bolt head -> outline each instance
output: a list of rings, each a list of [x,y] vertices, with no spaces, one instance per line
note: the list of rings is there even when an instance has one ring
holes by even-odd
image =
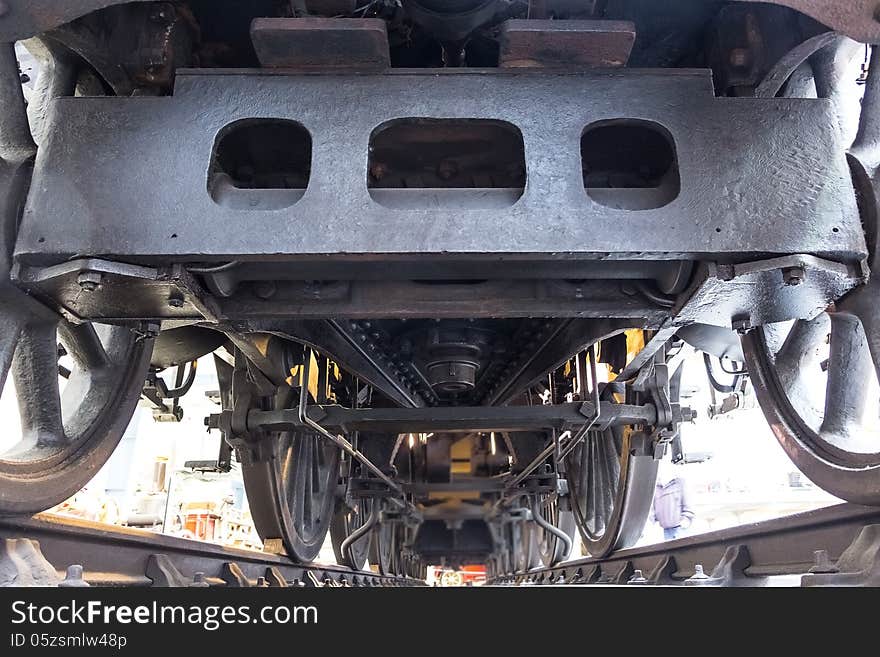
[[[803,281],[806,273],[802,267],[791,267],[782,270],[783,281],[786,286],[795,286],[800,285]]]
[[[745,333],[751,329],[751,323],[749,318],[739,318],[733,320],[731,325],[733,330],[741,334]]]
[[[95,291],[100,287],[103,277],[101,273],[99,272],[86,271],[79,274],[77,278],[77,282],[80,288],[85,291]]]
[[[185,305],[185,301],[183,297],[175,295],[176,296],[171,296],[168,300],[168,305],[173,308],[181,308]]]

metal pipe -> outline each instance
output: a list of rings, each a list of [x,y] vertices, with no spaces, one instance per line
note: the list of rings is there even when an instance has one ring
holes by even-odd
[[[537,524],[545,530],[551,533],[564,543],[565,547],[562,559],[566,559],[570,554],[573,543],[572,539],[567,534],[544,519],[539,510],[537,499],[532,499],[531,504],[532,515]]]
[[[307,412],[308,390],[308,383],[311,364],[311,350],[306,350],[302,371],[300,395],[298,409],[298,415],[300,423],[309,427],[338,446],[349,455],[359,461],[373,474],[393,490],[404,496],[402,487],[389,477],[348,441],[341,436],[334,435],[309,418]]]
[[[343,555],[348,555],[350,562],[354,564],[353,554],[348,554],[348,551],[354,543],[355,543],[368,533],[378,521],[378,509],[379,505],[378,501],[374,500],[372,506],[370,514],[365,524],[360,527],[351,534],[345,538],[341,545],[340,550]]]
[[[14,43],[0,44],[0,159],[10,161],[25,161],[36,154],[36,146],[30,130]]]

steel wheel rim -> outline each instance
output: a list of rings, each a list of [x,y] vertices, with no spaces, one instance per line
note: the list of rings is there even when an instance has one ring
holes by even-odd
[[[657,475],[657,463],[652,454],[641,453],[632,443],[633,431],[622,428],[610,428],[603,431],[594,431],[568,456],[568,478],[572,511],[584,545],[593,557],[603,557],[615,550],[632,546],[640,537],[649,513]],[[601,467],[601,471],[590,472],[591,464]]]
[[[378,568],[380,573],[384,575],[388,575],[392,574],[394,557],[395,541],[395,535],[394,526],[390,523],[380,523],[378,529],[372,532],[370,555],[370,561]]]
[[[314,433],[286,432],[281,437],[278,465],[279,474],[288,512],[287,520],[296,539],[308,549],[319,551],[328,530],[336,491],[336,481],[338,474],[339,450],[331,443]]]
[[[609,428],[604,431],[591,431],[584,441],[573,451],[568,460],[568,473],[570,482],[577,482],[572,488],[572,508],[576,515],[585,538],[593,542],[600,541],[605,535],[613,521],[615,502],[620,490],[621,460],[621,451],[623,447],[623,437],[621,433],[613,431]]]
[[[347,554],[342,553],[341,547],[346,538],[352,534],[366,523],[371,513],[373,504],[372,500],[362,498],[355,501],[354,507],[348,506],[343,498],[338,498],[333,520],[330,530],[337,561],[340,565],[346,565],[355,569],[361,569],[365,566],[370,550],[371,537],[372,531],[362,537],[347,549]]]
[[[880,467],[880,440],[869,444],[864,438],[866,432],[860,431],[859,422],[867,401],[866,394],[859,394],[859,388],[864,389],[864,383],[848,384],[844,378],[865,379],[873,369],[861,320],[854,314],[836,312],[823,314],[813,320],[796,322],[779,350],[775,352],[763,328],[754,329],[752,340],[755,344],[749,355],[751,369],[761,369],[772,379],[778,402],[788,405],[787,414],[791,415],[797,427],[799,441],[821,458],[842,468],[856,469]],[[798,350],[811,352],[795,359],[786,349],[793,343],[801,342],[800,338],[819,337],[826,332],[825,324],[830,324],[828,334],[830,339],[824,405],[819,410],[816,395],[809,399],[805,398],[809,393],[803,380],[803,372],[813,365],[811,354],[818,351],[814,346],[805,345]],[[764,362],[756,363],[757,358]],[[797,349],[800,345],[789,348]]]
[[[839,433],[829,433],[828,428],[840,429],[839,419],[864,401],[857,396],[845,399],[843,407],[833,408],[838,402],[832,399],[831,421],[826,423],[827,406],[819,418],[808,412],[804,415],[803,404],[790,398],[791,386],[777,362],[780,339],[770,345],[765,328],[759,327],[748,332],[742,339],[747,368],[758,400],[774,435],[791,460],[814,483],[828,492],[848,501],[867,504],[880,504],[880,454],[872,450],[849,451]],[[838,304],[835,312],[828,313],[831,320],[827,386],[839,386],[840,361],[857,361],[855,367],[862,375],[871,370],[864,360],[868,357],[876,373],[880,346],[878,319],[873,318],[876,311],[872,299],[873,283],[856,290]],[[861,327],[861,336],[866,341],[850,351],[835,346],[835,327],[839,337],[856,324]],[[815,331],[827,320],[821,316],[811,322],[792,325],[792,332],[799,325],[802,332],[811,327]],[[827,387],[825,405],[829,403]],[[841,341],[845,344],[852,343],[851,339]],[[880,446],[880,441],[869,444]]]

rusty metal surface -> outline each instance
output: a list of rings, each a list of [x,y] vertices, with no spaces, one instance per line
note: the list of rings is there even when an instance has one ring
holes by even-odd
[[[325,70],[339,67],[351,69],[383,69],[390,65],[388,38],[385,21],[380,19],[318,18],[258,18],[251,24],[251,38],[261,65],[268,68],[320,69]]]
[[[499,58],[499,67],[549,67],[558,66],[598,68],[624,66],[627,62],[636,38],[636,27],[634,23],[623,21],[545,20],[511,19],[501,26],[501,46]]]
[[[866,250],[854,194],[831,104],[822,100],[715,98],[708,71],[621,71],[617,73],[544,73],[521,71],[412,74],[292,76],[233,72],[182,72],[173,98],[63,98],[54,103],[59,125],[40,152],[15,252],[27,261],[60,261],[76,255],[111,254],[117,258],[144,257],[164,262],[182,258],[270,259],[320,253],[353,260],[360,254],[443,255],[444,259],[471,254],[550,254],[603,259],[657,259],[683,254],[745,259],[768,253],[806,253],[847,261],[861,260]],[[395,211],[379,205],[368,194],[366,164],[371,133],[379,126],[400,117],[489,118],[508,122],[523,133],[528,180],[522,197],[513,206],[462,211],[432,204]],[[309,187],[293,206],[274,210],[243,210],[216,204],[208,192],[208,171],[218,134],[230,123],[255,117],[295,120],[310,132],[314,146]],[[580,138],[585,126],[612,118],[655,123],[674,140],[681,181],[681,192],[673,202],[654,210],[623,211],[592,202],[584,190]],[[629,238],[622,252],[620,234]]]

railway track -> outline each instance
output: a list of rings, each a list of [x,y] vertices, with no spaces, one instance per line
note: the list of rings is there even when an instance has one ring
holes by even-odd
[[[557,566],[490,578],[488,584],[498,586],[578,586],[629,585],[766,587],[771,586],[880,586],[880,508],[843,504],[823,509],[667,542],[624,550],[604,559],[585,558],[568,561]],[[421,581],[328,565],[296,563],[283,556],[231,548],[139,530],[41,514],[28,518],[0,518],[0,535],[5,549],[0,555],[0,585],[36,585],[140,587],[224,586],[229,587],[397,587],[423,585]]]
[[[533,569],[526,573],[490,578],[489,584],[513,586],[546,585],[636,585],[757,587],[776,586],[880,586],[880,509],[849,504],[843,504],[809,512],[709,533],[668,542],[623,550],[605,559],[586,558],[569,561],[552,568]]]
[[[321,587],[386,587],[419,585],[423,582],[402,577],[386,576],[367,571],[355,571],[344,567],[314,564],[298,564],[283,556],[231,548],[134,529],[118,527],[74,519],[61,518],[47,514],[39,514],[31,518],[0,518],[0,539],[4,548],[0,556],[0,586],[45,585],[79,586],[88,585],[123,587],[185,587],[189,586],[264,587],[302,586]]]

